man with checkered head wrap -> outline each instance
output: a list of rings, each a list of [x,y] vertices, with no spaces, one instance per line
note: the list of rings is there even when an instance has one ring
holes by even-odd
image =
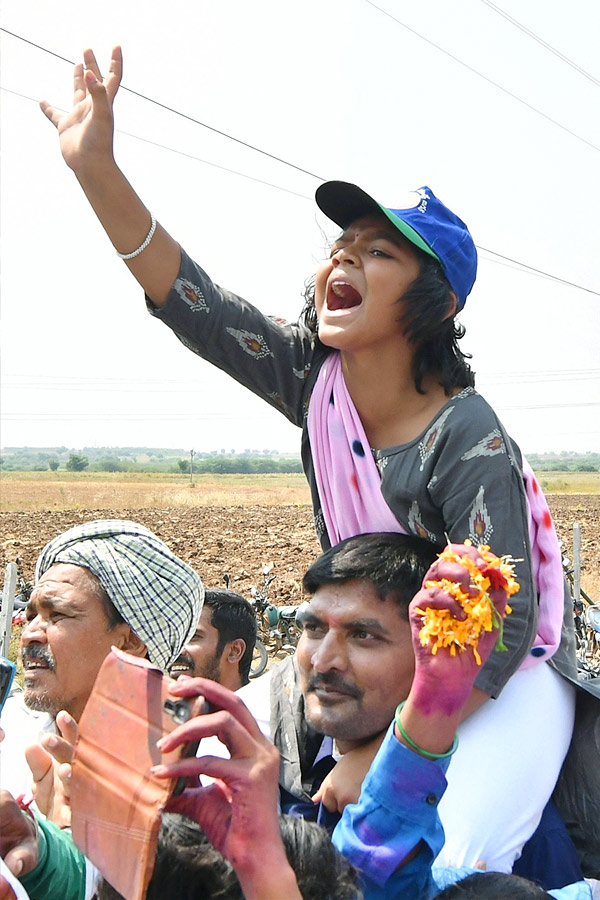
[[[118,520],[102,520],[79,525],[58,536],[45,546],[37,561],[35,586],[31,597],[22,638],[22,652],[25,680],[25,702],[30,708],[55,714],[65,708],[76,720],[80,716],[103,660],[113,644],[130,653],[146,657],[165,672],[194,632],[201,612],[204,590],[199,576],[148,529],[134,522]]]
[[[131,521],[109,520],[86,523],[70,529],[44,546],[36,565],[36,583],[31,596],[21,642],[24,676],[24,692],[17,691],[8,701],[3,712],[3,723],[7,736],[0,748],[2,785],[16,795],[30,788],[31,774],[25,762],[23,749],[39,740],[40,732],[57,733],[56,713],[64,709],[77,722],[91,692],[97,674],[112,644],[133,655],[143,656],[166,671],[195,632],[205,595],[200,577],[147,528]],[[62,726],[65,717],[62,713],[58,724]]]
[[[194,633],[201,611],[204,594],[202,582],[194,570],[173,554],[167,546],[144,526],[126,520],[100,520],[77,526],[56,537],[45,546],[37,561],[35,579],[37,583],[52,566],[61,563],[83,567],[93,574],[122,618],[144,642],[151,662],[165,670],[174,662],[183,646]]]

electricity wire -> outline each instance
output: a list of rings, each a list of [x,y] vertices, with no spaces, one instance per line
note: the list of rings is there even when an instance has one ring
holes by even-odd
[[[252,144],[199,120],[194,117],[122,84],[120,89],[202,127],[212,132],[228,139],[255,152],[320,181],[326,180],[321,176],[286,160],[276,155],[257,147]],[[15,38],[74,66],[73,61],[45,47],[0,26],[1,31]]]
[[[221,165],[187,152],[115,127],[115,132],[136,140],[198,162],[203,164],[254,182],[311,202],[314,201],[312,197],[263,179],[248,174],[232,168]],[[30,101],[37,105],[38,101],[34,98],[24,94],[5,87],[0,87],[0,90]],[[62,112],[67,112],[59,107],[54,107]]]
[[[67,376],[44,374],[30,375],[3,373],[3,387],[7,392],[13,389],[24,390],[47,391],[120,392],[180,394],[201,392],[204,386],[213,383],[213,375],[195,380],[193,386],[186,380],[173,380],[142,378],[106,378],[91,376]],[[528,384],[576,381],[585,382],[600,379],[600,369],[568,369],[497,372],[490,376],[479,375],[488,384]]]
[[[600,153],[600,147],[578,134],[525,100],[482,73],[441,46],[406,24],[371,0],[362,0],[367,4],[380,12],[414,35],[419,38],[474,74],[523,105],[531,111],[535,113],[581,142]]]
[[[588,72],[560,51],[541,38],[541,37],[508,14],[508,13],[489,0],[479,0],[485,5],[501,16],[553,54],[597,86],[600,86],[600,80]]]
[[[296,170],[322,181],[326,180],[320,176],[230,135],[137,91],[121,85],[121,89],[125,90],[142,99],[190,121]],[[120,129],[115,129],[120,133],[137,140],[166,150],[201,163],[309,201],[311,197],[273,183],[212,162],[183,151]],[[542,277],[600,297],[599,292],[547,272],[486,248],[476,245],[478,249],[502,260],[504,265]],[[466,67],[472,69],[453,55],[400,21],[370,0],[363,0],[405,28]],[[45,47],[0,26],[0,31],[26,43],[62,61],[74,65],[73,61]],[[2,86],[1,90],[31,101],[37,104],[36,99]],[[485,76],[473,69],[475,73],[488,80]],[[506,90],[492,81],[490,82],[502,90]],[[545,115],[535,108],[531,108],[545,117]],[[523,103],[516,95],[510,94]],[[493,263],[498,260],[488,260]]]
[[[146,413],[138,411],[124,412],[68,411],[70,412],[31,410],[2,414],[2,421],[30,421],[34,420],[47,421],[133,421],[189,421],[189,410],[180,413],[163,412],[158,408]],[[278,411],[266,409],[264,413],[236,411],[229,413],[203,413],[194,415],[194,422],[211,421],[236,421],[242,418],[250,421],[267,420],[274,414]],[[557,403],[522,405],[501,405],[496,408],[500,411],[526,411],[560,409],[589,408],[600,406],[600,402],[574,402],[572,403]]]

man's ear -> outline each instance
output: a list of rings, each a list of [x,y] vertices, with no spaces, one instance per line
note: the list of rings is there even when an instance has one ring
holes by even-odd
[[[238,664],[245,652],[246,648],[246,643],[242,638],[237,638],[227,644],[229,648],[226,656],[227,662],[234,664]]]
[[[114,639],[113,644],[120,649],[132,655],[145,658],[148,654],[146,645],[126,623],[121,623],[113,629]]]

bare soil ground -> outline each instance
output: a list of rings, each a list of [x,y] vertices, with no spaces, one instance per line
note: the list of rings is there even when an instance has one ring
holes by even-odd
[[[309,505],[192,506],[104,509],[95,508],[60,511],[0,512],[0,565],[2,574],[6,563],[19,558],[25,579],[31,580],[37,555],[46,542],[61,532],[78,523],[104,517],[128,518],[138,521],[150,528],[200,573],[206,585],[214,587],[222,586],[224,573],[230,574],[232,588],[248,597],[252,585],[260,585],[262,565],[272,562],[277,576],[270,589],[270,598],[277,603],[298,603],[302,597],[301,581],[303,573],[319,552],[312,524],[312,511]],[[600,599],[600,494],[555,494],[548,497],[558,534],[570,554],[572,543],[573,522],[580,522],[582,535],[582,587],[595,600]]]

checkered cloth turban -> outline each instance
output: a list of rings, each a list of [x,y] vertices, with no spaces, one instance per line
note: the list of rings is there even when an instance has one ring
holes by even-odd
[[[203,603],[204,591],[201,579],[191,567],[174,555],[166,545],[144,526],[126,520],[100,520],[79,525],[61,534],[45,546],[37,560],[35,576],[36,582],[55,563],[66,563],[84,567],[95,575],[115,607],[135,633],[146,645],[150,661],[165,670],[172,664],[196,629]]]

